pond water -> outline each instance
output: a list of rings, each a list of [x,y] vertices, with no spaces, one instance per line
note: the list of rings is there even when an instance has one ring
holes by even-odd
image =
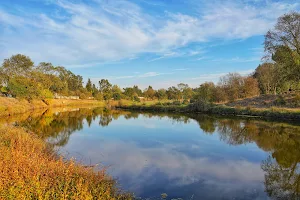
[[[300,185],[299,167],[300,157],[300,126],[296,124],[270,122],[254,119],[227,118],[215,116],[148,113],[140,113],[116,110],[104,110],[100,108],[88,108],[62,112],[53,110],[44,111],[38,114],[32,114],[7,121],[18,121],[17,124],[29,128],[57,147],[62,154],[68,157],[72,157],[87,165],[101,164],[99,166],[108,166],[108,173],[117,179],[122,189],[134,192],[137,197],[153,199],[159,199],[162,193],[168,194],[167,199],[248,199],[299,199]]]

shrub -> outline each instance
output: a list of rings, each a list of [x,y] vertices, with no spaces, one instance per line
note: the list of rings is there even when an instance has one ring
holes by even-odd
[[[190,110],[195,111],[201,112],[205,112],[209,111],[209,109],[213,108],[210,106],[212,105],[204,101],[198,100],[200,101],[198,101],[194,103],[189,105]]]
[[[195,99],[191,99],[190,102],[191,103],[195,103],[197,101]]]
[[[103,99],[103,95],[101,93],[97,93],[95,96],[95,99],[99,101],[102,101]]]
[[[140,98],[139,98],[136,96],[134,96],[133,99],[134,101],[139,102],[140,102]]]
[[[183,102],[184,105],[185,103],[185,105],[189,104],[189,102],[186,98]]]
[[[37,83],[30,79],[25,77],[19,76],[21,77],[15,77],[11,79],[10,80],[8,83],[8,89],[13,95],[14,96],[18,98],[31,99],[38,99],[42,98],[41,95],[43,89],[39,83]]]
[[[158,102],[154,105],[160,106],[164,105],[160,102]]]
[[[286,105],[286,102],[284,98],[282,97],[284,96],[279,95],[276,99],[274,103],[275,103],[276,106],[281,106]]]
[[[295,97],[294,98],[294,103],[296,107],[299,107],[300,105],[300,93],[297,93]]]
[[[179,101],[173,101],[173,105],[181,105],[181,102]]]
[[[87,95],[85,93],[81,93],[79,96],[80,99],[87,99]]]
[[[50,90],[46,89],[45,89],[41,91],[40,94],[41,98],[46,99],[53,99],[54,95],[53,94]]]
[[[118,93],[114,93],[113,95],[113,99],[116,100],[120,100],[121,99],[121,95]]]

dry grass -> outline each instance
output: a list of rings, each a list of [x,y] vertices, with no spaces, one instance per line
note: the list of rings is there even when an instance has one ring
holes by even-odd
[[[104,199],[114,200],[121,199],[131,199],[130,195],[118,193],[113,180],[105,174],[104,170],[96,172],[94,169],[85,167],[72,161],[66,161],[61,158],[58,158],[54,151],[42,140],[33,134],[27,132],[20,128],[5,126],[1,126],[0,131],[0,199]]]

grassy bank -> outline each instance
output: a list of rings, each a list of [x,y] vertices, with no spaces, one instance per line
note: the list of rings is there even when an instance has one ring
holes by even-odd
[[[300,109],[292,108],[283,108],[277,107],[265,108],[261,108],[243,107],[239,106],[235,107],[231,107],[223,105],[210,104],[201,102],[197,102],[199,103],[195,103],[187,105],[168,105],[164,104],[148,105],[120,105],[115,107],[121,109],[126,109],[140,111],[145,111],[168,112],[174,112],[193,113],[216,114],[220,115],[241,116],[247,116],[267,118],[281,119],[298,120],[300,119]]]
[[[1,126],[0,129],[0,191],[0,199],[105,199],[109,200],[126,199],[132,199],[129,194],[121,194],[116,187],[115,181],[105,174],[105,170],[96,171],[92,168],[83,166],[72,161],[67,161],[58,157],[51,147],[32,133],[27,133],[24,129],[7,126]]]
[[[55,99],[43,100],[45,101],[39,100],[33,100],[29,102],[29,101],[25,100],[21,100],[13,98],[0,97],[0,116],[8,116],[17,114],[21,114],[26,112],[38,109],[56,107],[70,107],[91,106],[105,106],[105,103],[101,101],[91,100],[73,100]]]

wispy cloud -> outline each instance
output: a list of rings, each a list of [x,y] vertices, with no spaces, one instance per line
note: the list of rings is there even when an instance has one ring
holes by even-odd
[[[179,56],[197,56],[199,52],[191,47],[191,52],[181,49],[193,43],[202,43],[219,39],[229,40],[234,39],[241,39],[264,34],[274,23],[278,16],[290,10],[299,10],[299,3],[267,1],[264,6],[258,6],[247,2],[227,1],[220,4],[218,0],[210,1],[201,1],[202,9],[195,6],[194,10],[199,9],[196,14],[190,15],[177,12],[168,11],[159,16],[149,14],[142,6],[128,1],[110,1],[96,0],[89,4],[79,3],[63,0],[47,1],[55,10],[59,10],[59,18],[53,14],[34,12],[16,12],[12,9],[6,9],[0,8],[0,20],[1,24],[0,41],[1,47],[4,51],[0,51],[0,60],[13,54],[20,53],[26,54],[38,61],[53,61],[58,64],[81,65],[88,63],[97,63],[105,61],[111,61],[134,58],[144,53],[151,53],[158,56],[150,61]]]
[[[137,76],[140,78],[152,77],[162,75],[165,73],[152,72],[148,72],[144,74]]]
[[[190,69],[188,68],[177,68],[179,69],[174,69],[174,71],[185,71]]]

